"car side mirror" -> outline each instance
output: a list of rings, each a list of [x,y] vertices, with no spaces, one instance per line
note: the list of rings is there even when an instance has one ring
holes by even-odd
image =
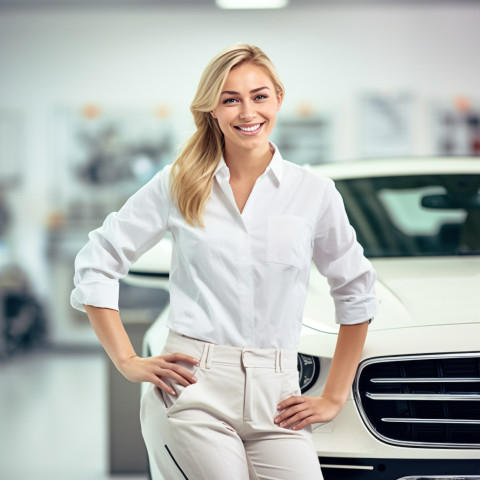
[[[426,195],[421,200],[421,206],[430,209],[444,209],[448,210],[453,209],[476,209],[480,208],[480,194],[460,195],[438,194],[434,195]]]

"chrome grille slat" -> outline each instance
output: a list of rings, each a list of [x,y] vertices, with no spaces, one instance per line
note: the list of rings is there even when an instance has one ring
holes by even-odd
[[[480,394],[458,394],[454,393],[450,394],[418,394],[414,393],[410,394],[377,394],[366,392],[367,397],[373,400],[394,400],[402,400],[425,401],[480,401]]]
[[[456,378],[382,378],[374,378],[370,379],[371,383],[381,384],[404,383],[475,383],[480,382],[480,377],[475,377],[467,378],[458,377]]]
[[[424,419],[416,418],[382,418],[382,422],[399,423],[422,423],[429,424],[427,423],[438,424],[463,424],[480,425],[480,420],[462,419],[430,419],[422,418]]]
[[[384,442],[402,446],[442,448],[480,448],[480,351],[471,353],[414,355],[376,358],[365,361],[359,367],[354,384],[354,396],[362,418],[373,435]]]

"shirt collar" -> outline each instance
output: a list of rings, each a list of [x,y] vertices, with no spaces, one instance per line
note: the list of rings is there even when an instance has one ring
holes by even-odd
[[[214,173],[214,177],[220,176],[225,177],[229,176],[229,171],[225,161],[222,155],[216,168]]]
[[[272,172],[271,173],[280,185],[282,178],[284,170],[284,161],[280,153],[278,148],[272,143],[271,144],[275,150],[274,154],[265,172],[266,173]],[[214,174],[215,177],[228,177],[229,175],[228,167],[222,155],[216,168]]]
[[[275,150],[274,154],[271,161],[266,170],[266,172],[271,172],[274,176],[280,185],[282,179],[285,165],[284,166],[284,161],[280,153],[278,148],[272,143],[271,144]]]

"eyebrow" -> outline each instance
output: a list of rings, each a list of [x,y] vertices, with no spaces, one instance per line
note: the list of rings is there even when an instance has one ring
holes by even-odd
[[[269,87],[265,86],[263,86],[252,90],[249,92],[250,94],[259,92],[260,91],[265,89],[270,90]],[[240,92],[232,91],[223,91],[222,90],[221,95],[225,94],[234,95],[238,95],[239,93]]]

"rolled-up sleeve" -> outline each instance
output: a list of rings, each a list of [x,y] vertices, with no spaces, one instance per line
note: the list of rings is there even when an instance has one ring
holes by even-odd
[[[313,249],[313,260],[320,273],[327,278],[330,286],[330,293],[334,301],[336,314],[336,322],[340,324],[355,324],[367,321],[375,317],[380,302],[374,291],[376,274],[370,261],[364,256],[363,249],[357,241],[355,232],[348,219],[341,196],[335,187],[333,181],[329,180],[325,191],[314,234]]]
[[[75,260],[74,288],[71,294],[71,305],[78,310],[85,311],[84,305],[90,305],[118,310],[119,279],[126,275],[131,264],[152,247],[161,240],[167,229],[170,209],[169,180],[170,166],[167,166],[130,198],[121,209],[108,215],[101,227],[89,233],[89,241],[78,253]]]

